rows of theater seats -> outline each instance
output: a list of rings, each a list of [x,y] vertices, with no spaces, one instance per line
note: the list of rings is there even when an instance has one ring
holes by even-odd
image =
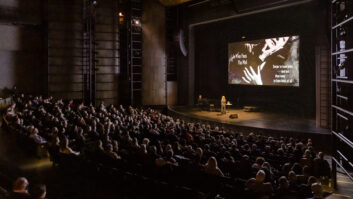
[[[207,125],[190,123],[169,117],[151,109],[115,107],[101,104],[97,107],[84,105],[73,101],[56,100],[51,97],[17,95],[13,97],[14,104],[8,110],[4,118],[10,131],[17,137],[23,146],[28,148],[38,155],[45,154],[45,150],[49,151],[53,164],[63,169],[68,174],[100,182],[117,190],[123,195],[136,192],[147,193],[146,197],[175,198],[216,198],[260,198],[264,197],[283,198],[294,198],[323,197],[321,182],[326,182],[330,176],[330,168],[322,153],[313,149],[311,140],[299,140],[288,137],[269,137],[246,132],[227,131],[218,127],[213,128]]]

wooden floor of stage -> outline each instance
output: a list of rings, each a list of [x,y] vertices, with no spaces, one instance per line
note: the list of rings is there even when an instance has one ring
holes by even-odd
[[[202,110],[198,108],[192,108],[181,106],[172,106],[168,109],[186,117],[220,123],[233,125],[237,126],[248,127],[281,131],[288,131],[308,133],[323,134],[330,134],[330,130],[328,129],[317,127],[316,123],[314,118],[308,118],[281,113],[263,112],[246,112],[241,109],[228,109],[226,114],[220,114],[220,112],[213,112]],[[228,117],[232,114],[238,114],[238,119],[231,119]]]

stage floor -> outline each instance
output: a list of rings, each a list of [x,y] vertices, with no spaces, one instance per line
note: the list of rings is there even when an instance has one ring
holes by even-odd
[[[198,108],[191,108],[180,106],[171,106],[168,110],[173,111],[186,117],[197,119],[234,125],[236,126],[249,127],[272,130],[281,131],[301,132],[305,133],[326,134],[330,134],[330,129],[321,128],[316,126],[315,119],[305,118],[297,116],[293,116],[286,114],[282,113],[260,112],[246,112],[241,109],[228,109],[226,114],[221,115],[220,112],[213,112],[201,110]],[[230,114],[238,114],[238,119],[229,119]]]

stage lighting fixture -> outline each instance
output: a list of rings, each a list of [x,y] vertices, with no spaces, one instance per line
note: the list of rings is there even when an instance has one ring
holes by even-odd
[[[247,37],[243,35],[241,38],[244,39]]]
[[[122,12],[118,12],[119,24],[123,24],[124,22],[124,14]]]
[[[139,19],[132,19],[132,22],[134,26],[141,26],[141,23]]]

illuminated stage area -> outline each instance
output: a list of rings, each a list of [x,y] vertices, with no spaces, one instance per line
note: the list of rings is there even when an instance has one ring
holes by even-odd
[[[203,120],[217,122],[225,124],[230,124],[238,126],[247,127],[252,127],[262,129],[266,129],[282,131],[311,132],[310,133],[328,134],[329,130],[322,128],[316,127],[314,119],[308,119],[296,116],[290,116],[283,113],[259,112],[246,112],[242,109],[228,109],[226,114],[220,114],[220,112],[213,112],[202,110],[198,108],[190,108],[174,106],[168,109],[193,118],[201,119]],[[238,114],[238,118],[235,119],[231,119],[228,117],[232,114]]]
[[[321,143],[326,143],[329,147],[330,139],[330,133],[328,129],[317,127],[314,119],[305,118],[298,116],[292,116],[284,113],[262,112],[246,112],[242,109],[227,109],[227,113],[222,115],[219,111],[213,112],[202,110],[198,108],[193,108],[181,106],[171,106],[167,109],[169,110],[169,115],[189,121],[202,123],[222,127],[226,129],[239,129],[245,133],[255,131],[253,132],[274,136],[292,136],[298,138],[312,138],[314,141],[319,139]],[[237,114],[239,118],[233,119],[228,118],[232,114]]]

